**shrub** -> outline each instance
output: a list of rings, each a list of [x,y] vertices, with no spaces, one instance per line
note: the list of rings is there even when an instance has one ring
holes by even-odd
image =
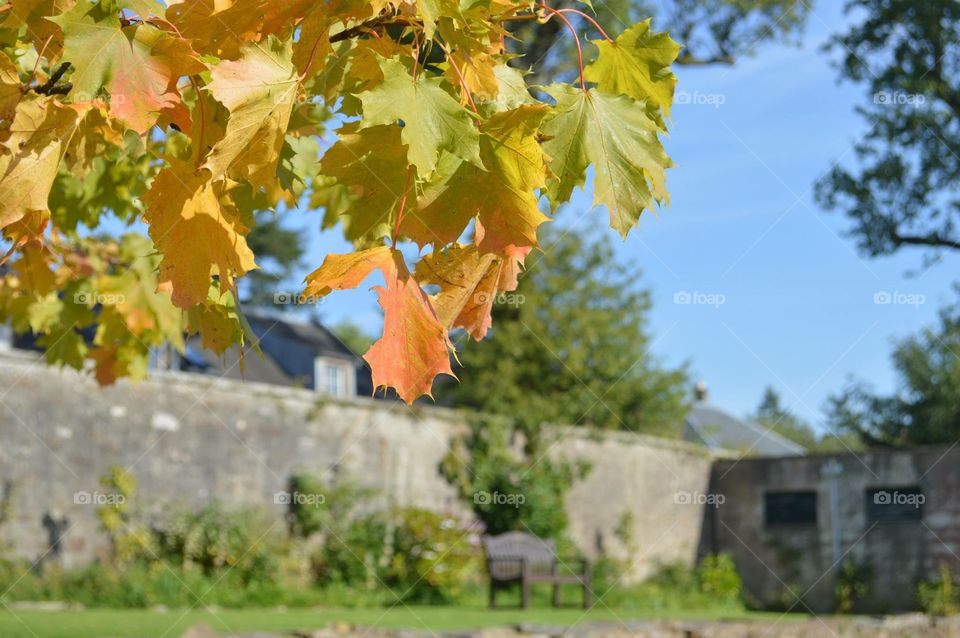
[[[700,589],[705,594],[718,600],[727,602],[740,600],[742,593],[742,582],[733,559],[727,554],[711,555],[706,556],[696,570],[696,574]]]
[[[248,508],[229,510],[214,502],[200,510],[175,514],[168,523],[153,528],[158,558],[187,570],[199,568],[206,577],[226,567],[245,584],[270,582],[274,581],[278,568],[277,554],[279,550],[279,541],[271,531],[272,527],[263,511]]]
[[[403,599],[421,602],[449,602],[459,596],[465,587],[479,572],[479,551],[475,541],[471,542],[471,533],[458,525],[456,520],[422,509],[408,508],[398,512],[396,529],[394,533],[390,576],[397,586],[404,590]]]
[[[313,558],[313,568],[318,583],[325,586],[332,585],[355,587],[371,590],[379,586],[387,576],[386,568],[389,561],[388,550],[388,522],[382,514],[377,513],[367,515],[353,521],[342,534],[331,535],[327,537],[321,549]]]
[[[863,598],[869,592],[869,584],[872,577],[872,571],[868,566],[859,564],[852,560],[846,560],[838,573],[835,586],[837,606],[836,613],[841,614],[850,613],[857,601]]]
[[[737,611],[743,609],[740,580],[729,557],[725,555],[707,557],[696,570],[681,564],[662,564],[655,574],[642,582],[629,585],[623,584],[622,577],[630,563],[605,557],[594,563],[594,589],[601,592],[608,591],[604,598],[604,603],[613,608],[634,609],[656,612],[667,610],[694,610],[719,609]]]
[[[940,565],[940,578],[931,581],[919,583],[917,589],[917,600],[922,610],[928,614],[938,616],[948,616],[960,613],[960,597],[956,583],[950,570],[946,565]]]
[[[565,495],[575,480],[584,476],[588,470],[587,466],[553,461],[535,452],[520,450],[510,442],[517,428],[503,418],[473,417],[470,421],[470,433],[454,442],[441,467],[444,477],[460,491],[461,496],[482,523],[487,533],[494,534],[515,530],[523,530],[544,538],[561,539],[565,536],[568,524],[564,501]],[[495,493],[513,499],[505,504],[489,497]],[[523,502],[514,502],[521,497]]]
[[[394,594],[386,599],[394,603],[398,599],[429,603],[448,602],[458,597],[465,586],[479,575],[479,550],[469,531],[462,528],[452,519],[422,509],[406,508],[387,514],[370,514],[354,521],[343,536],[330,536],[314,560],[318,583],[324,586],[358,587],[367,591],[390,589]]]
[[[291,535],[303,538],[319,533],[332,531],[337,534],[346,527],[359,505],[373,496],[375,491],[348,481],[339,483],[334,487],[328,486],[309,474],[297,473],[290,477],[288,484],[288,490],[291,495],[301,495],[307,498],[291,498],[288,506],[287,519]]]

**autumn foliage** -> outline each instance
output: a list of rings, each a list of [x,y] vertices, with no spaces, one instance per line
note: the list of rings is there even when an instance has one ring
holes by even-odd
[[[365,355],[377,386],[394,388],[407,402],[428,393],[437,374],[452,374],[453,329],[480,340],[491,327],[491,308],[497,293],[513,290],[543,222],[542,198],[552,212],[593,174],[594,201],[609,211],[611,225],[625,237],[643,211],[667,200],[664,171],[672,165],[658,137],[666,131],[676,79],[669,69],[680,48],[667,35],[652,32],[648,21],[629,27],[613,40],[594,22],[598,40],[583,49],[575,82],[529,87],[521,70],[508,65],[509,24],[519,20],[591,20],[587,3],[582,11],[508,0],[324,0],[75,0],[13,0],[0,9],[0,220],[6,245],[0,292],[0,314],[18,330],[37,333],[50,361],[81,368],[91,360],[99,382],[110,383],[120,376],[143,377],[151,347],[168,343],[182,348],[184,334],[199,333],[205,346],[219,352],[251,340],[238,302],[238,279],[258,266],[247,242],[255,212],[285,206],[324,211],[324,226],[340,225],[356,251],[327,257],[306,279],[305,295],[316,296],[360,285],[374,269],[386,283],[375,289],[384,312],[384,333]],[[410,263],[397,248],[408,241],[418,249],[418,263]]]

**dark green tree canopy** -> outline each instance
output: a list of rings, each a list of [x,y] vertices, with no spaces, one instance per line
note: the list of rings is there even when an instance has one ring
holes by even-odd
[[[834,38],[830,48],[841,55],[839,66],[841,78],[865,85],[868,102],[858,110],[869,124],[867,135],[856,144],[854,166],[837,166],[817,184],[817,201],[826,208],[841,211],[853,222],[852,233],[863,253],[873,256],[889,254],[909,245],[930,249],[930,258],[945,250],[960,249],[960,63],[960,4],[954,0],[849,0],[846,11],[861,18],[849,31]]]
[[[899,377],[901,391],[889,396],[877,394],[862,383],[854,383],[844,392],[831,398],[829,409],[831,424],[836,430],[856,433],[867,445],[905,446],[923,444],[952,444],[960,440],[960,306],[941,311],[939,324],[900,342],[893,353],[893,362]]]

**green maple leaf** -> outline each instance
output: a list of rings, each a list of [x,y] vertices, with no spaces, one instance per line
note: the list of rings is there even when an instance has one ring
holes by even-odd
[[[428,243],[448,243],[457,239],[473,217],[477,217],[486,231],[478,245],[483,252],[500,252],[511,246],[529,246],[537,244],[537,227],[549,219],[538,209],[538,197],[533,193],[545,185],[546,168],[537,136],[542,121],[549,109],[543,104],[521,106],[516,109],[496,114],[485,122],[480,142],[482,159],[489,170],[479,169],[472,164],[446,156],[437,172],[438,178],[426,187],[418,203],[419,209],[404,217],[401,232],[421,245]]]
[[[593,90],[586,92],[568,85],[554,84],[545,90],[557,100],[553,115],[543,124],[543,132],[549,139],[543,145],[544,152],[551,158],[549,166],[554,175],[547,182],[547,194],[554,205],[569,200],[574,188],[584,184],[586,169],[591,164],[595,166],[594,205],[607,205],[611,226],[624,237],[636,224],[644,208],[668,201],[664,170],[673,166],[657,136],[658,126],[647,114],[642,104],[623,96],[606,95]]]
[[[441,149],[482,168],[479,152],[479,133],[472,121],[470,113],[454,98],[443,89],[439,78],[427,78],[422,71],[415,80],[399,59],[379,59],[379,63],[385,79],[373,89],[359,94],[363,111],[362,127],[393,124],[399,121],[404,123],[401,139],[408,147],[408,158],[422,176],[429,175],[436,167]]]
[[[394,225],[394,218],[407,181],[407,147],[401,143],[401,129],[397,126],[377,126],[356,131],[349,125],[339,133],[339,140],[325,154],[321,163],[322,174],[338,179],[337,183],[347,188],[350,195],[350,204],[341,212],[345,237],[350,240],[369,239],[379,239],[390,235]]]
[[[86,94],[90,100],[110,78],[117,60],[113,54],[116,47],[122,43],[123,33],[116,8],[97,3],[79,2],[70,10],[60,15],[46,18],[61,27],[64,37],[63,60],[71,63],[73,70],[70,78],[74,94]]]
[[[599,49],[598,59],[584,69],[585,80],[597,83],[597,89],[605,93],[622,94],[646,102],[651,114],[661,128],[666,128],[658,111],[669,117],[677,79],[670,68],[682,48],[666,33],[655,33],[650,30],[651,20],[647,19],[626,30],[617,37],[615,42],[600,40],[592,41]]]

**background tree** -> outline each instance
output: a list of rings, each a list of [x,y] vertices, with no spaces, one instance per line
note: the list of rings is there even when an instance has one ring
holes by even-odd
[[[829,411],[831,424],[837,431],[854,433],[869,445],[904,446],[924,444],[952,444],[960,440],[960,308],[954,307],[941,312],[939,324],[899,343],[893,352],[893,362],[900,379],[901,390],[891,395],[877,395],[866,385],[856,382],[843,392],[830,399]]]
[[[860,440],[856,435],[846,431],[820,434],[808,423],[784,405],[780,396],[772,387],[767,387],[755,413],[750,417],[755,422],[806,448],[808,452],[821,453],[844,452],[862,447]]]
[[[933,249],[927,258],[933,258],[942,251],[959,249],[960,191],[960,4],[953,0],[850,0],[846,10],[860,19],[844,34],[834,37],[830,48],[843,54],[839,66],[841,78],[865,85],[868,102],[857,110],[869,124],[866,136],[855,146],[856,167],[837,167],[817,184],[817,199],[823,207],[844,212],[853,223],[852,233],[862,251],[871,256],[890,254],[908,245]]]
[[[516,292],[501,296],[493,309],[494,329],[481,343],[458,339],[459,359],[463,367],[456,371],[461,382],[444,383],[435,393],[439,402],[514,417],[528,430],[547,422],[678,435],[686,407],[687,377],[685,368],[670,369],[662,366],[650,352],[651,339],[646,326],[651,303],[647,292],[637,287],[637,268],[618,263],[608,240],[553,229],[542,234],[541,243],[545,252],[532,254]]]
[[[739,58],[751,54],[759,46],[773,40],[791,40],[798,35],[810,10],[811,2],[788,0],[612,0],[593,4],[596,18],[610,36],[614,37],[629,25],[651,15],[656,29],[670,31],[685,48],[676,63],[692,65],[713,64],[732,64]],[[518,68],[533,69],[535,81],[550,73],[576,71],[573,43],[562,37],[565,26],[560,20],[551,20],[545,23],[519,22],[512,26],[516,42],[514,52],[523,54],[513,62]],[[564,14],[581,34],[596,40],[599,32],[585,19],[571,12]],[[557,10],[585,9],[584,3],[572,0],[558,0],[550,4]]]
[[[361,356],[366,352],[375,341],[376,337],[369,334],[358,324],[348,319],[339,321],[330,328],[340,340],[356,355]]]
[[[817,435],[811,426],[796,415],[782,404],[780,395],[773,388],[768,386],[765,390],[760,403],[752,419],[758,424],[808,449],[813,449],[817,442]]]
[[[279,289],[285,280],[289,280],[295,269],[299,267],[305,251],[303,231],[284,227],[281,217],[271,211],[263,211],[257,214],[257,221],[247,238],[248,245],[257,256],[260,269],[252,271],[246,279],[246,297],[243,302],[249,305],[274,307],[279,310],[288,310],[297,307],[291,304],[274,304],[274,293],[288,291]]]

